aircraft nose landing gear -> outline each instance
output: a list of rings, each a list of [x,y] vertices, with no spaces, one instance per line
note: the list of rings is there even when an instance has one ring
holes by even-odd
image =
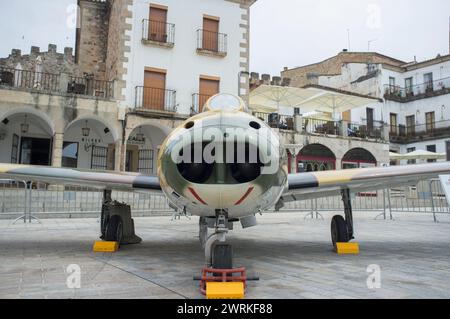
[[[334,216],[331,223],[331,237],[333,246],[336,251],[337,248],[337,243],[347,243],[353,239],[354,232],[353,227],[353,218],[351,202],[350,191],[349,189],[343,189],[341,192],[344,208],[345,218],[339,215]]]
[[[215,229],[215,233],[210,236],[206,241],[205,245],[205,259],[206,267],[211,267],[215,269],[231,269],[233,265],[233,250],[231,245],[225,243],[226,241],[226,235],[228,232],[228,218],[222,214],[217,216],[216,221]]]

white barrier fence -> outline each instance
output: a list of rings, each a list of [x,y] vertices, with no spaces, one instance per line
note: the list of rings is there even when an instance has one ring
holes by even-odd
[[[74,218],[98,216],[102,206],[103,192],[95,189],[79,187],[50,186],[42,183],[28,183],[21,181],[0,180],[0,219],[17,218],[22,215],[35,216],[39,218],[64,217]],[[448,205],[441,185],[439,180],[422,181],[414,187],[404,187],[360,194],[356,194],[352,196],[353,211],[377,212],[384,218],[389,218],[395,213],[404,213],[409,212],[431,214],[436,222],[438,214],[450,214],[450,209]],[[134,216],[171,215],[175,213],[169,206],[166,198],[162,195],[152,195],[143,193],[123,192],[112,191],[112,199],[130,205]],[[331,211],[343,211],[343,204],[339,196],[287,203],[282,210],[286,212],[307,212],[318,216],[320,212]]]

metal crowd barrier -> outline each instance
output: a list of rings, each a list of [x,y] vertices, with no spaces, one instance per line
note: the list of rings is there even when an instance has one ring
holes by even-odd
[[[39,218],[66,217],[72,218],[85,217],[97,217],[101,211],[103,195],[103,191],[85,187],[73,187],[53,185],[49,185],[42,183],[29,183],[22,181],[0,180],[0,219],[25,218],[31,219],[35,217]],[[439,180],[422,181],[417,186],[395,188],[381,191],[361,193],[352,196],[353,211],[358,212],[369,212],[380,213],[377,217],[390,218],[397,214],[410,213],[432,214],[436,222],[438,214],[450,214],[450,209]],[[130,205],[134,216],[174,215],[174,211],[169,205],[165,196],[133,192],[124,192],[112,191],[112,199]],[[286,203],[283,212],[305,212],[310,216],[318,218],[321,212],[340,212],[344,209],[340,196]]]

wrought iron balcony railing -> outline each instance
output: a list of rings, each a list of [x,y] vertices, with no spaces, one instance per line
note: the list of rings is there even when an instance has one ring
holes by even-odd
[[[227,34],[213,32],[201,29],[197,30],[197,31],[197,51],[201,52],[204,51],[218,54],[219,55],[227,55]]]
[[[202,112],[205,104],[211,96],[212,95],[207,95],[195,93],[195,94],[192,95],[192,102],[191,113],[193,114],[197,114]]]
[[[443,138],[450,137],[450,120],[443,121],[431,122],[427,124],[417,124],[408,126],[406,125],[390,125],[390,138],[391,142],[401,143],[405,143],[413,141],[430,139],[437,138]]]
[[[47,73],[16,69],[10,68],[0,67],[0,85],[18,88],[30,89],[44,91],[51,91],[55,92],[60,90],[60,75]]]
[[[386,99],[391,100],[402,102],[407,102],[413,100],[435,96],[450,93],[450,77],[441,79],[407,87],[403,87],[390,85],[385,85],[385,93],[384,95]]]
[[[135,90],[135,108],[139,109],[170,112],[176,112],[176,91],[156,88],[150,87],[138,86]]]
[[[88,77],[76,77],[70,76],[68,85],[67,89],[67,93],[78,94],[88,96],[98,97],[108,99],[114,97],[114,87],[113,82],[109,81],[103,81]]]
[[[174,45],[175,41],[175,24],[163,22],[164,21],[157,21],[145,19],[142,22],[142,40],[147,41],[157,42],[163,44]]]

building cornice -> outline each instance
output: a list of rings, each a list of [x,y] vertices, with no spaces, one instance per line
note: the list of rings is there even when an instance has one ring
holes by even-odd
[[[257,0],[224,0],[226,1],[236,3],[242,5],[247,6],[249,7],[253,5]]]

